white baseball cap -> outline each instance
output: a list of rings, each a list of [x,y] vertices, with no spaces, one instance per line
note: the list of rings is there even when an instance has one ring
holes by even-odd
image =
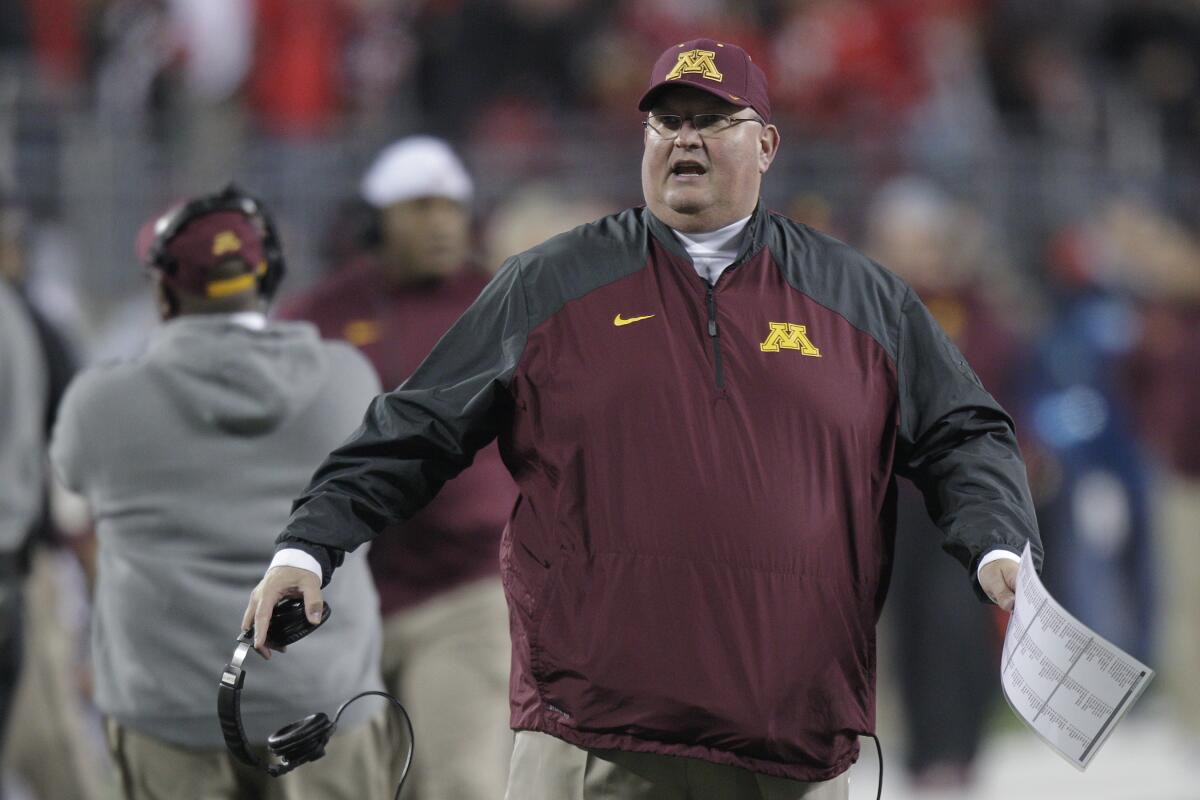
[[[419,197],[445,197],[463,204],[469,203],[473,193],[473,183],[464,166],[446,142],[433,136],[410,136],[395,142],[381,152],[367,171],[361,183],[362,196],[375,208],[384,208],[394,203]]]

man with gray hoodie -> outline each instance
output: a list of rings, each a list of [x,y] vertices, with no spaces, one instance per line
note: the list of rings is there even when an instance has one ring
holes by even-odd
[[[66,392],[52,440],[51,460],[63,485],[85,497],[97,527],[99,546],[93,633],[96,704],[107,718],[108,742],[126,799],[234,798],[375,798],[388,796],[383,704],[355,703],[346,710],[324,759],[275,780],[232,759],[224,744],[216,713],[217,677],[233,646],[246,593],[253,587],[294,498],[326,452],[352,432],[379,386],[370,364],[349,345],[325,341],[306,323],[268,323],[262,310],[283,269],[265,217],[221,202],[222,194],[177,208],[139,236],[139,255],[147,266],[163,324],[144,355],[130,362],[108,364],[83,372]],[[346,562],[353,575],[328,596],[334,616],[284,658],[250,664],[242,705],[242,721],[261,761],[268,734],[317,710],[329,713],[356,692],[380,689],[378,599],[362,551]]]

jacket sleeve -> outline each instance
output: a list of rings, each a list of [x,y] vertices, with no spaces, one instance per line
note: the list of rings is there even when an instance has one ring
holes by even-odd
[[[276,543],[278,548],[298,548],[312,555],[321,565],[325,584],[346,553],[374,537],[386,524],[406,520],[429,502],[446,482],[472,463],[475,453],[493,440],[510,412],[508,386],[525,345],[528,324],[520,261],[511,258],[466,312],[444,336],[410,378],[393,391],[377,396],[371,403],[359,428],[325,460],[293,507],[292,516]]]
[[[945,533],[943,548],[966,566],[973,577],[980,558],[991,549],[1006,549],[1020,555],[1027,541],[1031,543],[1035,564],[1041,569],[1042,549],[1025,469],[1011,419],[984,388],[963,357],[910,288],[905,290],[899,326],[897,359],[900,405],[900,425],[897,472],[911,479],[922,492],[931,518]],[[986,600],[976,582],[976,591]]]

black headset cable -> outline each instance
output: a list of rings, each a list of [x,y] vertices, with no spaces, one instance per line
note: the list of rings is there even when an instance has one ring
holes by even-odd
[[[409,773],[415,749],[415,739],[413,727],[409,716],[401,703],[394,697],[382,691],[368,690],[356,695],[343,703],[336,713],[333,722],[334,727],[346,708],[357,699],[370,695],[380,696],[392,703],[401,715],[408,735],[408,749],[401,773],[400,779],[394,796],[395,800],[399,800],[403,786]]]

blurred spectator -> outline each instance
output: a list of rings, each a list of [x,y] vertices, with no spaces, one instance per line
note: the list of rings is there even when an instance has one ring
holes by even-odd
[[[906,735],[906,764],[912,784],[919,790],[965,791],[974,780],[973,769],[989,712],[998,695],[996,665],[998,654],[990,608],[979,603],[961,579],[960,571],[939,554],[939,530],[930,518],[919,491],[907,480],[899,481],[895,558],[886,616],[892,624]],[[1012,377],[1019,349],[1016,334],[987,290],[982,251],[968,247],[970,218],[945,192],[926,179],[910,176],[887,182],[875,195],[868,212],[867,252],[896,272],[911,285],[981,379],[985,388],[1007,409],[1012,399]]]
[[[24,0],[1,0],[0,5],[0,57],[6,62],[12,62],[30,49],[30,43],[29,24]]]
[[[254,4],[248,0],[167,0],[169,32],[179,48],[178,91],[173,95],[171,109],[172,133],[169,150],[182,186],[195,186],[223,179],[239,170],[238,161],[244,135],[245,118],[241,94],[254,54],[255,36]]]
[[[925,170],[936,170],[939,175],[952,174],[979,159],[995,143],[1000,123],[988,82],[978,3],[945,2],[940,13],[931,13],[914,24],[911,40],[916,53],[916,66],[926,86],[923,96],[914,104],[905,137],[911,151]]]
[[[507,615],[497,560],[501,532],[517,495],[494,444],[479,452],[472,465],[444,486],[437,498],[391,534],[382,531],[370,553],[370,563],[380,594],[384,619],[383,672],[389,690],[407,707],[420,742],[409,781],[414,800],[491,800],[505,783],[513,739],[508,727],[509,646]],[[403,382],[486,285],[486,274],[466,261],[469,249],[469,209],[474,186],[460,161],[443,141],[423,135],[400,140],[381,152],[362,180],[362,194],[378,215],[377,247],[284,305],[281,317],[314,321],[325,336],[345,339],[359,348],[373,363],[387,390]]]
[[[835,208],[830,198],[819,192],[807,191],[800,191],[788,199],[783,208],[784,215],[826,234],[845,240],[849,238],[839,222],[835,217]]]
[[[1108,78],[1109,124],[1115,129],[1114,138],[1133,138],[1125,145],[1158,151],[1170,148],[1172,142],[1188,148],[1200,139],[1200,8],[1193,4],[1153,0],[1134,5],[1116,4],[1102,22],[1097,49]],[[1136,135],[1135,126],[1143,135]]]
[[[372,124],[385,124],[397,113],[404,116],[413,114],[416,103],[416,87],[412,81],[419,50],[415,29],[417,18],[425,4],[379,0],[355,0],[357,12],[345,55],[345,68],[355,110]]]
[[[56,339],[62,339],[64,351],[73,357],[81,351],[89,321],[83,290],[80,285],[83,266],[75,239],[75,231],[68,221],[55,216],[37,216],[32,211],[33,201],[7,195],[0,189],[0,240],[4,241],[4,255],[0,257],[0,271],[21,288],[22,293],[36,313],[40,326],[53,330]]]
[[[32,321],[9,281],[0,276],[0,741],[2,745],[10,719],[15,688],[20,674],[25,635],[23,628],[23,586],[26,570],[21,558],[26,540],[42,512],[44,442],[43,423],[46,407],[47,379],[45,359]]]
[[[998,7],[987,27],[989,76],[996,102],[1011,130],[1021,134],[1043,136],[1050,140],[1083,144],[1094,139],[1099,121],[1097,101],[1082,43],[1082,25],[1067,24],[1070,13],[1065,5],[1007,2]],[[1085,22],[1095,15],[1080,15],[1070,19]]]
[[[1143,449],[1136,439],[1128,401],[1119,378],[1138,340],[1136,310],[1103,274],[1095,232],[1068,228],[1058,235],[1050,248],[1047,280],[1052,312],[1027,356],[1022,378],[1023,406],[1031,446],[1039,452],[1042,473],[1035,496],[1048,550],[1054,553],[1054,565],[1045,571],[1046,585],[1072,614],[1136,657],[1150,662],[1155,632],[1154,615],[1155,582],[1149,502],[1149,475]]]
[[[248,71],[254,50],[252,38],[256,30],[252,5],[242,0],[167,0],[170,21],[183,51],[183,77],[186,88],[204,101],[212,103],[227,99],[239,89]]]
[[[421,105],[437,127],[445,134],[463,139],[484,137],[494,145],[497,137],[508,139],[536,136],[539,121],[559,111],[578,107],[582,52],[601,6],[596,0],[463,0],[431,4],[419,28],[422,53],[420,68]]]
[[[249,104],[255,120],[264,131],[277,136],[309,136],[326,132],[334,125],[346,99],[346,78],[343,68],[343,56],[353,21],[350,0],[254,0],[255,18],[254,58],[249,84]]]
[[[184,54],[182,46],[172,29],[165,0],[109,0],[92,7],[91,41],[93,88],[97,117],[102,126],[128,134],[142,130],[151,133],[157,141],[169,137],[168,115]]]
[[[34,213],[43,214],[57,210],[60,201],[62,170],[60,151],[63,135],[65,103],[71,96],[69,90],[81,74],[82,52],[78,9],[74,0],[0,0],[0,181],[20,186],[23,201]]]
[[[1145,203],[1111,203],[1101,222],[1124,269],[1118,277],[1141,302],[1140,340],[1128,363],[1128,383],[1138,414],[1139,429],[1156,461],[1154,496],[1157,517],[1155,526],[1161,587],[1158,619],[1162,679],[1173,701],[1173,711],[1195,731],[1200,731],[1200,696],[1195,689],[1195,678],[1200,669],[1200,558],[1200,436],[1196,436],[1200,405],[1200,236]]]
[[[24,580],[24,620],[23,663],[10,718],[12,727],[21,731],[20,737],[11,737],[3,748],[4,766],[18,776],[19,783],[41,797],[91,798],[97,790],[98,752],[90,746],[83,726],[86,718],[81,682],[84,660],[77,647],[86,612],[86,602],[82,602],[84,582],[61,545],[69,543],[83,556],[94,541],[88,536],[65,540],[52,519],[48,491],[38,498],[39,515],[17,557]],[[77,366],[72,346],[38,304],[38,296],[29,290],[29,247],[32,232],[21,206],[0,197],[0,281],[15,287],[35,329],[47,380],[40,435],[47,438],[54,422],[59,402]],[[55,767],[47,769],[46,752],[57,753]],[[44,291],[41,298],[55,304],[55,295]]]
[[[77,0],[0,0],[0,60],[9,60],[15,56],[17,51],[27,51],[32,55],[38,75],[49,84],[58,87],[69,85],[81,78],[84,59],[82,23],[83,4]]]
[[[921,76],[905,37],[909,29],[902,5],[866,0],[818,0],[814,2],[790,2],[772,37],[772,86],[777,86],[775,103],[779,111],[792,114],[807,128],[827,134],[840,130],[877,135],[896,130],[904,123],[904,115],[922,95]]]
[[[645,46],[623,26],[611,25],[598,32],[582,51],[582,97],[591,109],[603,116],[627,122],[640,120],[640,113],[630,107],[627,98],[636,94],[644,88],[645,76],[637,65],[654,57],[654,48]]]
[[[59,329],[60,324],[54,315],[78,310],[49,289],[39,293],[32,291],[33,277],[30,273],[32,229],[30,219],[20,204],[0,194],[0,279],[14,289],[33,326],[41,352],[47,381],[42,423],[43,433],[48,436],[56,417],[59,402],[78,365],[73,343]],[[43,544],[54,543],[57,537],[49,518],[48,497],[44,497],[40,518],[30,545],[39,538]]]
[[[84,58],[82,28],[83,4],[77,0],[0,0],[0,67],[7,71],[23,71],[36,74],[38,79],[54,89],[66,88],[81,78]],[[19,63],[24,56],[32,60],[26,66]]]
[[[595,197],[573,195],[557,190],[552,184],[532,183],[520,187],[503,200],[489,216],[484,235],[484,265],[487,270],[495,272],[511,254],[522,252],[556,235],[612,212],[614,207]]]

